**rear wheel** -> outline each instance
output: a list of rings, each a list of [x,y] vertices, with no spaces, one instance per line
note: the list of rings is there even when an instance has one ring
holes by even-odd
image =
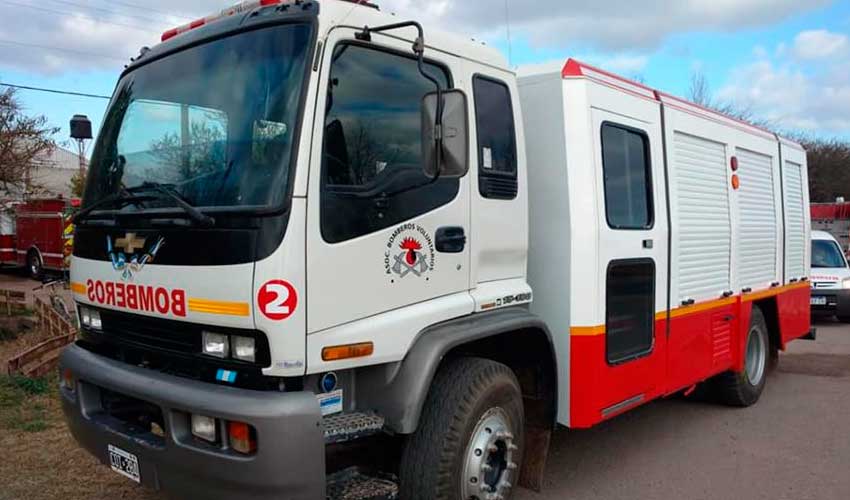
[[[514,374],[507,366],[490,360],[475,358],[462,358],[451,361],[438,372],[429,392],[417,431],[410,437],[403,453],[400,469],[401,483],[399,498],[407,500],[473,500],[508,499],[518,479],[522,458],[524,439],[524,419],[521,390]]]
[[[747,340],[745,345],[744,362],[744,369],[740,372],[727,372],[718,376],[715,381],[719,396],[726,404],[745,407],[755,404],[758,400],[765,386],[769,362],[771,357],[770,346],[766,323],[762,311],[757,307],[753,307]]]
[[[27,271],[32,279],[39,280],[43,277],[43,263],[40,255],[38,251],[33,249],[28,252],[27,259]]]

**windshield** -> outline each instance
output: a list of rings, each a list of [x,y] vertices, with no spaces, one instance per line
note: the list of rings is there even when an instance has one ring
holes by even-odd
[[[253,208],[278,207],[283,204],[292,170],[290,165],[296,132],[311,29],[308,24],[292,24],[246,32],[187,49],[152,62],[129,73],[119,83],[91,162],[92,167],[85,195],[85,207],[116,193],[156,184],[165,184],[192,206],[207,208]],[[173,198],[162,197],[142,204],[121,204],[122,212],[175,206]]]
[[[812,240],[812,268],[842,268],[847,267],[842,253],[839,247],[834,241],[828,240]]]

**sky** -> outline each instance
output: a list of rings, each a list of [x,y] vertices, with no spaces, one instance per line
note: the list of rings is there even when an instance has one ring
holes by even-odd
[[[687,98],[692,75],[703,74],[717,99],[747,109],[776,128],[820,137],[850,140],[850,0],[533,0],[373,0],[385,11],[424,22],[426,30],[431,27],[465,34],[499,48],[516,68],[557,69],[570,57],[640,80],[653,87]],[[163,31],[231,5],[236,0],[0,0],[0,82],[110,96],[124,64],[143,46],[155,45]],[[50,124],[61,128],[56,140],[67,140],[69,118],[76,113],[88,114],[97,133],[108,100],[20,90],[18,94],[27,112],[46,115]]]

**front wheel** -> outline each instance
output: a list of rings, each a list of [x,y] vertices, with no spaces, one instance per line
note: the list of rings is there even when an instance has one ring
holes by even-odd
[[[766,323],[762,311],[757,307],[753,307],[752,312],[750,326],[745,347],[744,360],[744,369],[740,372],[727,372],[719,375],[715,381],[720,398],[729,405],[746,407],[755,404],[763,391],[766,381],[770,360],[772,356]]]
[[[27,259],[27,270],[31,278],[35,280],[40,280],[43,275],[43,265],[41,257],[38,251],[33,249],[28,252]]]
[[[400,498],[407,500],[469,500],[508,499],[518,479],[524,448],[524,417],[521,391],[516,377],[510,368],[500,363],[480,358],[461,358],[448,362],[436,375],[425,403],[417,431],[409,438],[404,450],[400,467]]]

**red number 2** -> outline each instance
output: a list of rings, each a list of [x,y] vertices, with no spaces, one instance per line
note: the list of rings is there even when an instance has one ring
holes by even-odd
[[[266,317],[272,320],[277,321],[285,320],[293,314],[297,305],[297,293],[294,287],[288,282],[284,280],[273,280],[265,283],[260,289],[258,293],[258,304],[261,311]]]

